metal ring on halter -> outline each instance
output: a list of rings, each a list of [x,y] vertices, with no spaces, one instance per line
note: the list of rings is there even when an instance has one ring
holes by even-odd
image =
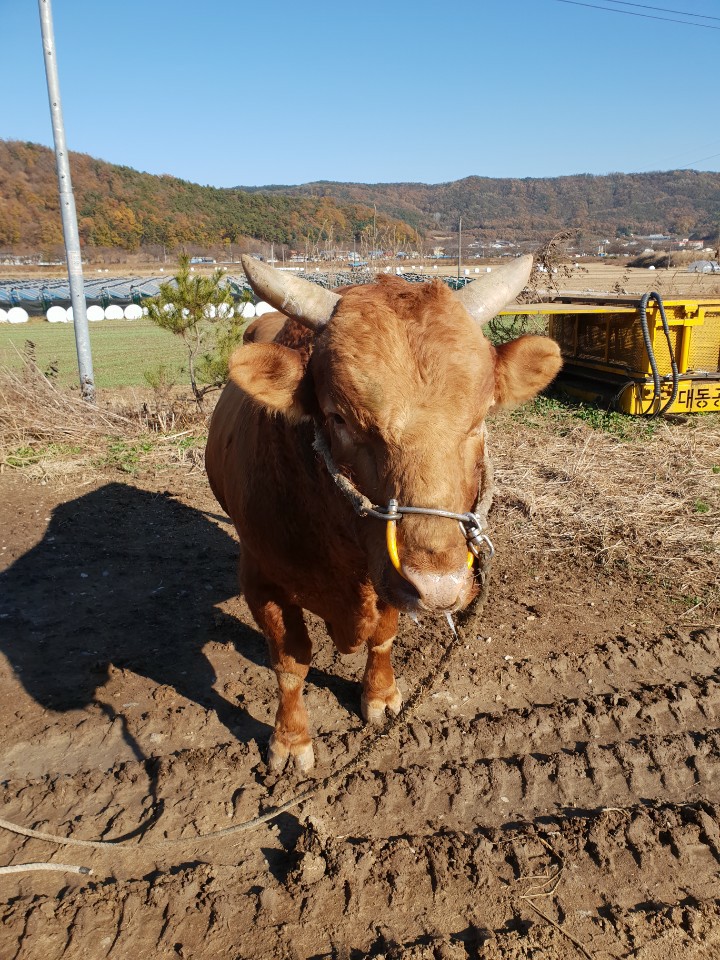
[[[482,545],[486,546],[490,554],[491,559],[494,555],[494,547],[488,536],[482,533],[479,518],[473,513],[459,514],[433,508],[411,507],[400,507],[395,499],[390,499],[387,508],[375,507],[367,512],[372,515],[386,520],[386,544],[391,561],[395,569],[402,575],[401,565],[397,543],[397,520],[401,518],[403,514],[422,514],[458,520],[469,547],[467,562],[468,568],[472,568],[475,558],[480,558]]]
[[[490,559],[494,558],[495,552],[494,546],[488,536],[482,532],[481,526],[477,517],[473,514],[467,515],[473,519],[465,523],[460,522],[470,550],[475,557],[479,558],[481,553],[481,549],[483,545],[488,549]]]

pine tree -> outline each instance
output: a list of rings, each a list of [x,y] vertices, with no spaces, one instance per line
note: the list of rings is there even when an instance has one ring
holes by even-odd
[[[143,302],[150,320],[183,340],[188,353],[188,371],[193,394],[199,407],[209,391],[219,388],[227,379],[228,359],[234,348],[241,343],[243,329],[246,324],[242,317],[235,315],[234,300],[229,288],[224,282],[224,272],[218,268],[209,276],[191,273],[189,256],[182,255],[179,270],[172,280],[161,284],[158,295]]]

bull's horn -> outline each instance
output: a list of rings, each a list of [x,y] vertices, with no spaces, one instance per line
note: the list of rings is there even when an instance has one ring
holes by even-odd
[[[246,277],[255,293],[278,310],[312,329],[320,329],[328,322],[340,296],[310,281],[279,271],[248,255],[242,255],[241,260]]]
[[[479,323],[483,324],[489,321],[504,307],[516,298],[527,283],[532,269],[533,257],[529,254],[516,259],[511,263],[492,269],[492,272],[468,284],[456,293],[467,310]]]

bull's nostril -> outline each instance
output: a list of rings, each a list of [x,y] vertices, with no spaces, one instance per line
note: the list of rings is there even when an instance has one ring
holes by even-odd
[[[468,578],[468,571],[466,567],[462,571],[450,573],[440,573],[420,571],[411,567],[402,566],[402,574],[411,586],[415,588],[423,605],[429,609],[443,610],[453,608],[458,600],[462,589]]]
[[[421,596],[415,585],[398,572],[391,568],[386,579],[389,588],[394,596],[401,599],[404,604],[409,603],[412,605],[420,604]]]

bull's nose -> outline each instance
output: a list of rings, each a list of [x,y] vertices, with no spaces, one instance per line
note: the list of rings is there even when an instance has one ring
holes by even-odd
[[[426,572],[402,565],[402,575],[417,591],[422,606],[429,610],[451,610],[456,604],[460,596],[461,592],[469,577],[467,566],[460,571],[448,573]]]

